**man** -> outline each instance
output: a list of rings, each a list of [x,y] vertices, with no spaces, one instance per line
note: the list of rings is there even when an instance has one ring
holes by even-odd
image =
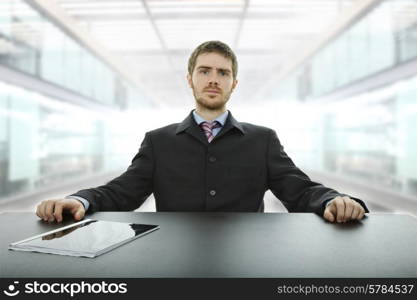
[[[182,123],[169,125],[147,133],[136,156],[125,173],[100,187],[82,190],[64,199],[48,200],[38,205],[36,214],[44,220],[51,222],[61,222],[63,210],[71,213],[77,221],[82,219],[87,211],[124,211],[137,209],[150,194],[154,193],[157,211],[224,211],[257,212],[263,211],[263,195],[269,189],[281,200],[289,212],[316,212],[331,222],[344,222],[352,220],[360,220],[368,210],[362,201],[339,193],[318,183],[311,181],[308,176],[298,169],[284,151],[274,130],[263,127],[236,121],[226,109],[226,104],[237,84],[237,62],[234,52],[225,44],[218,41],[210,41],[202,44],[196,48],[189,58],[187,79],[196,101],[196,107]]]

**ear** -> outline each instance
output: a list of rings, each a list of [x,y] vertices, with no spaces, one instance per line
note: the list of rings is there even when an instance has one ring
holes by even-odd
[[[192,82],[192,78],[190,74],[186,74],[188,75],[186,76],[189,87],[192,88],[193,86]]]
[[[233,80],[232,87],[232,91],[233,91],[238,83],[238,80],[234,79],[236,80]]]

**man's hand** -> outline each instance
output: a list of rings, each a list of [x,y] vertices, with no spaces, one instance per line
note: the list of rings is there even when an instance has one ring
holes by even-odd
[[[364,208],[356,201],[347,196],[338,196],[330,201],[330,202],[325,209],[323,217],[330,222],[334,222],[337,221],[338,223],[345,222],[353,220],[360,220],[364,217],[365,212]]]
[[[73,216],[76,221],[80,220],[84,217],[85,213],[85,209],[82,203],[75,199],[56,199],[52,200],[46,200],[41,202],[37,207],[36,213],[38,217],[39,217],[45,221],[52,222],[56,221],[58,222],[62,222],[63,218],[62,216],[63,212],[69,212]]]

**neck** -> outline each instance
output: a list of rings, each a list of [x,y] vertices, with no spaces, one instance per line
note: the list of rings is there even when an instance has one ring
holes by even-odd
[[[221,108],[214,110],[209,109],[198,106],[196,108],[196,113],[204,119],[208,121],[211,121],[215,119],[226,111],[226,107],[224,106]]]

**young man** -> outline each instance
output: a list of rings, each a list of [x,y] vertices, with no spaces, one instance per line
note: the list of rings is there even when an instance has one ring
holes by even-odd
[[[64,199],[47,200],[39,204],[36,212],[39,217],[48,222],[62,222],[62,212],[67,211],[73,215],[76,220],[82,219],[87,211],[124,211],[137,209],[150,194],[154,193],[157,211],[205,211],[262,212],[264,207],[263,200],[264,193],[269,189],[281,200],[289,212],[316,212],[331,222],[344,222],[352,220],[360,220],[368,210],[361,200],[352,198],[310,180],[307,175],[297,168],[284,151],[275,132],[268,128],[236,121],[226,109],[226,104],[237,84],[237,62],[234,52],[225,44],[218,41],[210,41],[202,44],[196,48],[189,59],[187,79],[196,101],[196,107],[182,123],[172,124],[147,133],[138,152],[126,172],[103,186],[82,190]]]

